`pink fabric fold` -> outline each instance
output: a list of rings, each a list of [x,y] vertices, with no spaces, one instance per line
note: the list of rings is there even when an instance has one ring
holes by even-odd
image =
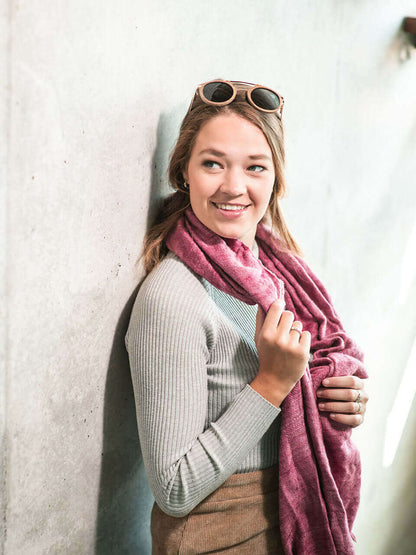
[[[167,246],[197,274],[203,277],[217,288],[248,304],[259,304],[265,313],[277,298],[284,298],[287,307],[311,334],[311,351],[313,357],[301,379],[282,403],[279,466],[279,512],[282,543],[287,554],[329,555],[354,554],[352,526],[359,506],[361,479],[361,463],[359,453],[351,438],[352,428],[333,421],[318,410],[316,392],[325,377],[355,375],[361,378],[368,377],[363,365],[363,353],[343,329],[326,289],[302,259],[286,250],[278,237],[262,224],[258,224],[256,238],[259,249],[259,258],[240,240],[221,237],[205,226],[188,207],[166,240]]]

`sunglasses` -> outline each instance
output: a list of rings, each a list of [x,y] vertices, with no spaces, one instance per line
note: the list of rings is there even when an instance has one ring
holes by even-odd
[[[226,105],[234,101],[239,91],[245,92],[245,98],[251,105],[262,112],[271,113],[275,113],[281,120],[284,102],[284,98],[272,89],[256,84],[239,81],[229,81],[217,79],[202,84],[198,86],[189,110],[190,112],[198,102],[198,98],[203,102],[207,104],[219,106]]]

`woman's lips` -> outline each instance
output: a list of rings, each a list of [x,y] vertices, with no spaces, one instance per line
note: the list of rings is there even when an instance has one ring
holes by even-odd
[[[219,213],[225,217],[230,219],[234,219],[239,217],[243,215],[247,210],[250,205],[248,205],[243,208],[237,209],[238,210],[234,209],[229,210],[220,208],[215,204],[217,203],[212,202],[213,205]],[[239,205],[235,203],[236,206],[242,206],[244,205]],[[219,203],[222,204],[228,204],[226,203]]]

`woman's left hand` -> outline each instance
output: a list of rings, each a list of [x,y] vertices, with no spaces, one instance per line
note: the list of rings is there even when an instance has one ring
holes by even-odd
[[[356,376],[341,376],[335,377],[325,378],[317,391],[318,405],[319,410],[329,412],[330,418],[338,422],[348,425],[352,427],[356,427],[363,423],[366,406],[369,397],[364,388],[364,381]],[[358,402],[355,402],[359,396]]]

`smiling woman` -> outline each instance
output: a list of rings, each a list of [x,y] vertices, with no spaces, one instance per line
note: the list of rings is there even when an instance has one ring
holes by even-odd
[[[247,83],[218,80],[199,86],[185,116],[169,163],[169,179],[175,190],[163,203],[145,238],[143,258],[147,274],[137,294],[126,337],[135,396],[139,434],[144,465],[155,500],[151,516],[152,553],[240,553],[250,551],[257,554],[309,553],[324,554],[354,554],[352,527],[358,507],[360,483],[360,457],[350,438],[352,428],[362,423],[368,397],[363,387],[365,375],[361,352],[343,328],[325,288],[300,256],[300,250],[285,224],[279,202],[285,191],[283,129],[281,119],[284,99],[272,89]]]

